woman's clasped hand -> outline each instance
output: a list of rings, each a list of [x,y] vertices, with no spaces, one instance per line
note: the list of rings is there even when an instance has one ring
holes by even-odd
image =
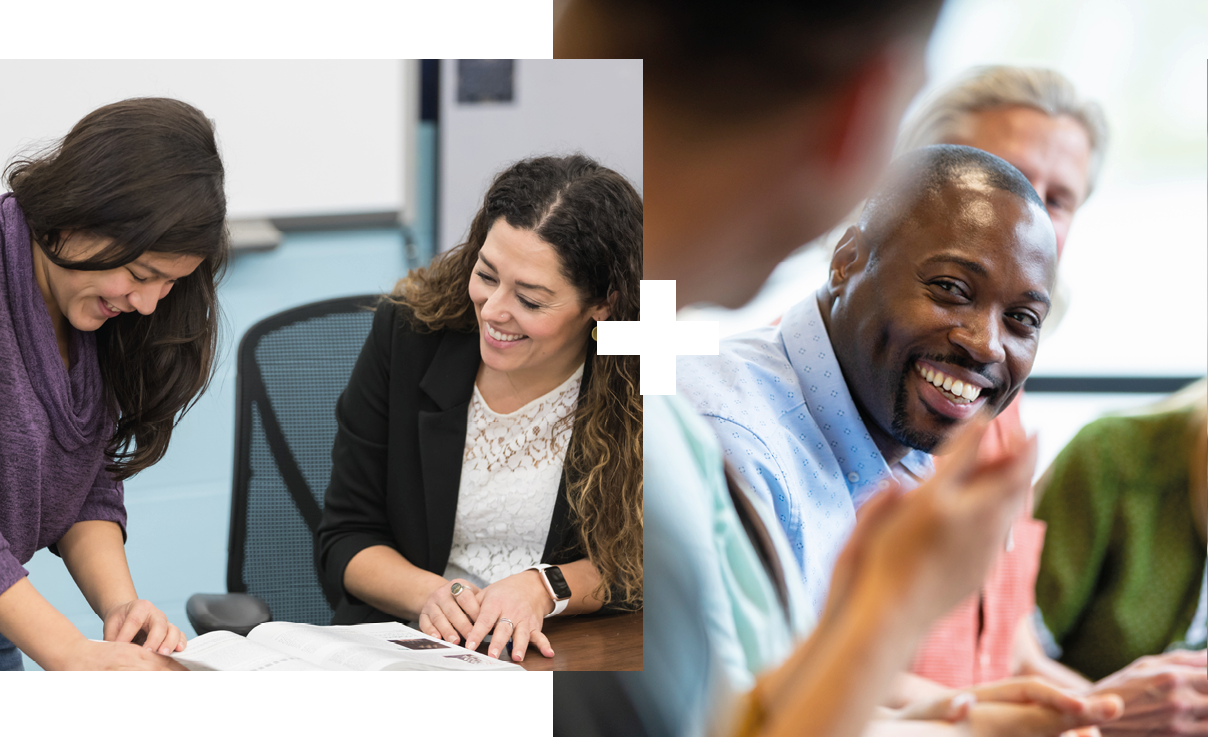
[[[488,655],[493,658],[501,658],[508,641],[512,641],[512,660],[521,662],[531,642],[546,658],[553,658],[554,651],[542,629],[545,617],[553,611],[554,605],[537,571],[529,569],[495,582],[481,589],[462,578],[443,583],[432,591],[420,613],[418,624],[420,631],[458,645],[464,639],[467,649],[475,650],[489,633],[492,637]]]

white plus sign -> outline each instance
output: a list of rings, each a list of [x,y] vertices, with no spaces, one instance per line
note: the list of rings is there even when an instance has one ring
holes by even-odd
[[[604,321],[597,324],[597,353],[601,355],[640,355],[640,390],[643,395],[672,395],[676,393],[675,360],[678,355],[717,355],[719,351],[719,323],[715,321],[676,321],[675,280],[641,280],[640,285],[640,321]]]

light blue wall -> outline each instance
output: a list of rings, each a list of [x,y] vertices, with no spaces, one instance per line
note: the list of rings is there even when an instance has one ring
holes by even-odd
[[[127,482],[128,538],[126,550],[138,595],[153,602],[190,636],[194,634],[184,613],[185,602],[193,592],[224,593],[234,438],[236,341],[256,321],[287,308],[331,297],[389,291],[405,269],[403,237],[395,230],[290,234],[274,251],[236,255],[219,292],[226,325],[220,364],[210,389],[178,425],[164,460]],[[43,549],[27,565],[33,585],[89,638],[101,639],[101,623],[89,607],[59,559]],[[431,253],[431,241],[416,243],[420,253]],[[26,658],[26,668],[38,668]]]
[[[436,180],[438,129],[436,123],[429,121],[421,121],[417,126],[417,176],[419,180],[415,200],[414,216],[411,225],[415,240],[416,264],[427,264],[435,253],[437,234],[436,230],[437,194]],[[468,230],[469,222],[464,225]]]

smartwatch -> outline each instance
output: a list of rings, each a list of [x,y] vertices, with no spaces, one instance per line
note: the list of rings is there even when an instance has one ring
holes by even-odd
[[[547,590],[555,604],[554,610],[545,616],[548,618],[559,614],[566,609],[571,595],[571,591],[563,575],[558,567],[545,564],[537,564],[527,569],[537,571],[541,577]]]

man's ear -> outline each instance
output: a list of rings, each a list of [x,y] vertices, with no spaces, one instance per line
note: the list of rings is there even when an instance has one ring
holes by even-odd
[[[595,307],[591,312],[590,317],[597,322],[606,320],[611,316],[612,312],[615,308],[618,296],[618,292],[614,292],[610,293],[606,301]]]
[[[867,246],[858,227],[852,226],[847,229],[836,247],[832,256],[827,287],[827,291],[833,296],[840,294],[846,287],[854,273],[863,269],[867,261]]]

